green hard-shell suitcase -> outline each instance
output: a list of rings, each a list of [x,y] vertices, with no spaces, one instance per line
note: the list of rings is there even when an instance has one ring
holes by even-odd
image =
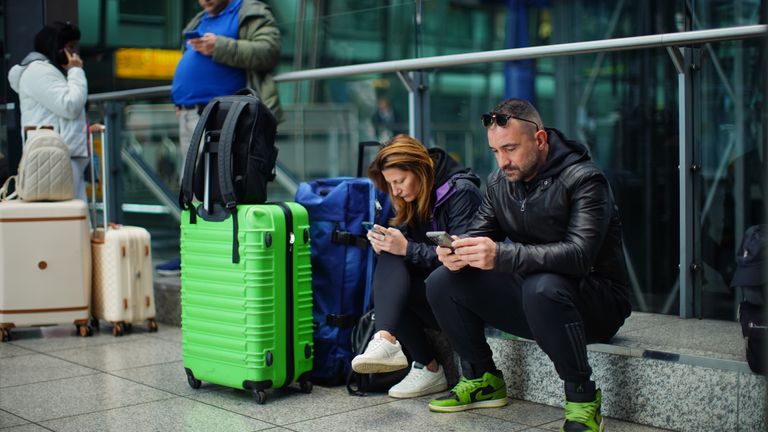
[[[202,381],[252,391],[257,402],[263,404],[266,400],[265,389],[285,387],[298,381],[302,391],[309,393],[313,389],[309,377],[312,366],[313,336],[309,225],[307,211],[299,203],[284,203],[237,206],[236,213],[221,220],[206,220],[199,216],[190,220],[189,210],[183,211],[181,230],[181,254],[182,266],[181,287],[183,361],[190,387],[199,388]],[[233,241],[233,216],[237,223],[235,230],[237,242]],[[233,260],[233,242],[239,259]]]

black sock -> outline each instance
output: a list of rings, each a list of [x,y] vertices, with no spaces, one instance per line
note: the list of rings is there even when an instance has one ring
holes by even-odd
[[[468,379],[476,379],[481,378],[487,372],[492,374],[502,379],[503,379],[503,373],[497,369],[492,359],[476,363],[472,363],[462,360],[461,363],[461,367],[463,376]]]
[[[596,396],[596,385],[594,381],[588,380],[588,381],[579,383],[571,382],[564,382],[564,387],[566,398],[569,402],[591,402],[595,400]]]

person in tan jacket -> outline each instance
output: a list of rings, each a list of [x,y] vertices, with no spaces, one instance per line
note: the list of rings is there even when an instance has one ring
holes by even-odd
[[[257,0],[198,0],[202,10],[190,20],[183,30],[183,53],[174,73],[171,94],[179,120],[179,136],[182,164],[179,172],[183,172],[183,162],[190,145],[190,140],[203,108],[214,97],[232,94],[247,86],[256,91],[264,104],[271,110],[279,123],[284,119],[273,74],[279,59],[281,47],[281,35],[269,5]],[[174,276],[179,274],[180,262],[178,258],[157,266],[159,275]]]

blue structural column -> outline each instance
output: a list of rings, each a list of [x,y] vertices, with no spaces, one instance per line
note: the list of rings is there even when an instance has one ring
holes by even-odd
[[[504,66],[505,90],[505,98],[514,97],[525,99],[535,103],[534,74],[534,60],[521,60],[520,61],[506,62]],[[517,48],[530,46],[528,31],[528,6],[532,3],[549,3],[527,0],[507,0],[507,11],[508,25],[506,48]]]

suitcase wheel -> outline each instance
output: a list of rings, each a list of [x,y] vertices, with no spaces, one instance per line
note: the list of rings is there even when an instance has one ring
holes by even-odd
[[[95,330],[98,331],[100,328],[100,324],[98,319],[94,316],[92,316],[89,321],[90,326]]]
[[[265,404],[267,399],[266,391],[262,390],[253,390],[253,394],[255,401],[256,399],[257,404]]]
[[[299,383],[301,391],[308,394],[312,392],[313,388],[313,384],[311,381],[307,380],[300,380]]]
[[[90,324],[85,324],[83,325],[76,325],[77,331],[80,337],[88,337],[93,335],[93,326],[92,328]]]
[[[6,342],[10,340],[10,330],[5,328],[0,328],[0,341],[2,342]]]
[[[200,380],[196,379],[192,373],[189,369],[185,369],[188,383],[192,389],[198,389],[200,388],[202,383]]]
[[[151,318],[147,320],[147,328],[149,332],[157,332],[158,330],[158,326],[156,321],[152,318]]]
[[[113,322],[112,335],[116,337],[120,337],[124,335],[125,329],[123,323],[119,322],[115,322],[114,324]]]

